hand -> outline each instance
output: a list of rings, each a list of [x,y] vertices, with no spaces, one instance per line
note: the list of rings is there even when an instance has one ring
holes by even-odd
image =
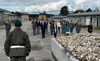
[[[90,30],[91,32],[91,29]]]

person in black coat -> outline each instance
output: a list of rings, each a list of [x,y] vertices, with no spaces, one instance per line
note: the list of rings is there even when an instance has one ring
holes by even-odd
[[[57,32],[58,28],[57,23],[55,20],[53,27],[54,35],[55,39],[57,36]]]
[[[6,39],[11,29],[11,25],[8,19],[5,24],[6,35]]]
[[[44,19],[42,19],[41,28],[42,34],[42,38],[45,38],[45,35],[46,25],[44,21]]]
[[[93,32],[93,27],[91,21],[90,24],[88,26],[88,32],[91,33]]]

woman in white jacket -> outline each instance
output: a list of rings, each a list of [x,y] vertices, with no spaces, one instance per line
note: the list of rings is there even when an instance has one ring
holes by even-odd
[[[60,21],[57,22],[58,29],[59,35],[60,33],[60,29],[61,25]]]

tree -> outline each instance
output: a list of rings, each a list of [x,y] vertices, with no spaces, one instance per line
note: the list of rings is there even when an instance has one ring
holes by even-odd
[[[45,12],[47,11],[44,11],[43,14],[45,14],[48,19],[50,16],[50,15]]]
[[[67,6],[63,6],[60,11],[60,15],[64,16],[69,14],[68,7]]]
[[[87,12],[92,12],[92,10],[90,8],[85,11]]]
[[[21,16],[21,13],[17,11],[18,12],[15,12],[16,15]]]
[[[85,11],[83,10],[77,10],[73,13],[80,13],[78,12],[82,13]]]
[[[42,12],[45,14],[46,14],[46,11]]]

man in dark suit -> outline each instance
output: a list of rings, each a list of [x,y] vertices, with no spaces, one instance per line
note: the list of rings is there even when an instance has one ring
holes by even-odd
[[[46,26],[46,33],[48,33],[48,20],[47,18],[45,22]]]
[[[44,21],[44,19],[42,19],[41,28],[42,34],[42,38],[45,38],[45,35],[46,25]]]
[[[39,19],[37,19],[37,34],[39,34],[40,30],[40,25],[41,27]]]
[[[11,23],[10,25],[9,20],[7,20],[5,24],[6,28],[5,26],[6,34],[6,39],[9,33],[11,28]]]

